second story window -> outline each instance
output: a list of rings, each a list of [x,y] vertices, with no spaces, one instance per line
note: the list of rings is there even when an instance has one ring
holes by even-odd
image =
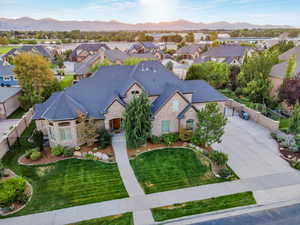
[[[134,90],[130,92],[132,93],[130,94],[135,95],[139,95],[141,93],[137,90]]]

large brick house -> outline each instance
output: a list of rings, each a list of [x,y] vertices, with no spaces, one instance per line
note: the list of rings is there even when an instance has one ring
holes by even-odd
[[[74,146],[83,144],[78,129],[80,123],[78,120],[78,112],[85,113],[89,118],[94,120],[95,124],[100,128],[106,128],[112,132],[121,128],[121,123],[124,111],[127,105],[134,96],[144,92],[148,94],[151,104],[152,118],[152,134],[157,135],[170,132],[179,132],[181,128],[193,129],[196,124],[196,112],[203,107],[209,102],[215,102],[219,103],[220,109],[223,110],[226,98],[221,94],[205,82],[200,80],[190,81],[181,80],[168,70],[159,61],[146,61],[134,66],[125,66],[121,65],[113,66],[106,66],[102,67],[90,77],[81,80],[76,84],[60,92],[54,93],[46,102],[36,105],[34,118],[38,129],[43,131],[49,138],[51,146],[56,145],[63,145]]]
[[[95,54],[99,54],[106,50],[107,50],[111,49],[105,44],[101,43],[88,43],[84,44],[81,44],[74,49],[70,55],[70,61],[77,62],[81,62],[87,58],[88,57]]]

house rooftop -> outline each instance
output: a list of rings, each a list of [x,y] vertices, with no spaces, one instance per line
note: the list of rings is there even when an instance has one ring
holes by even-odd
[[[4,103],[6,101],[11,97],[12,97],[21,92],[21,88],[9,87],[0,87],[0,103]]]
[[[52,56],[50,52],[44,46],[40,45],[26,45],[19,48],[14,48],[7,52],[3,57],[6,57],[12,55],[12,56],[16,56],[18,53],[19,52],[32,52],[40,54],[46,58],[51,58]]]
[[[175,76],[172,72],[167,69],[158,61],[146,61],[134,66],[125,66],[121,65],[113,66],[103,66],[89,78],[82,79],[76,84],[68,88],[61,92],[55,93],[44,103],[36,105],[34,119],[62,120],[66,118],[75,119],[76,117],[75,113],[76,109],[86,111],[90,118],[103,119],[108,107],[115,101],[125,104],[123,100],[128,89],[134,84],[140,85],[149,96],[160,96],[153,104],[154,113],[167,98],[176,92],[184,94],[192,94],[192,103],[210,102],[219,101],[226,101],[225,97],[209,85],[204,81],[197,80],[195,81],[184,81]],[[64,96],[64,107],[60,107],[61,100],[61,96]]]
[[[0,76],[8,75],[12,75],[15,73],[13,72],[14,66],[8,64],[6,65],[1,59],[0,62]]]
[[[198,51],[199,47],[200,49],[204,49],[205,48],[205,44],[190,44],[192,45],[187,45],[183,47],[178,50],[177,50],[176,54],[184,55],[185,54],[193,54]]]
[[[250,47],[237,45],[218,45],[217,47],[211,48],[208,51],[201,54],[201,57],[241,57],[245,55],[246,51],[250,49]]]

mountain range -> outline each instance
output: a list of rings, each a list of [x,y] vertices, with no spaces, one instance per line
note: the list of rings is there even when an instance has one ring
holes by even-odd
[[[0,18],[0,30],[3,31],[13,30],[24,31],[69,31],[73,30],[90,31],[126,31],[124,30],[133,31],[146,30],[150,31],[159,30],[172,30],[176,31],[193,30],[201,30],[206,29],[210,30],[223,29],[227,30],[244,29],[260,29],[283,28],[294,28],[287,25],[257,25],[248,23],[244,23],[240,22],[234,23],[224,22],[226,21],[210,23],[193,22],[185,20],[180,20],[168,22],[152,23],[141,23],[133,24],[123,23],[115,20],[109,21],[80,21],[72,20],[66,21],[58,20],[50,18],[39,19],[35,19],[28,17],[22,17],[16,19],[4,18]]]

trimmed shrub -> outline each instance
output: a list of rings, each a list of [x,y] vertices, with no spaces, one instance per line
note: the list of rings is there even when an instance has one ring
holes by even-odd
[[[62,155],[64,151],[64,147],[58,145],[58,146],[53,147],[51,150],[51,154],[55,156],[61,156]]]
[[[36,132],[35,130],[32,137],[33,139],[33,141],[36,147],[38,147],[41,152],[44,148],[44,136],[42,131],[40,131],[36,130]]]
[[[70,157],[74,155],[74,149],[72,148],[64,148],[63,151],[63,156],[66,157]]]
[[[99,147],[102,149],[104,149],[110,145],[111,145],[112,139],[112,135],[107,131],[109,130],[107,130],[103,128],[104,129],[99,130],[98,133],[99,135],[98,139],[99,143]]]
[[[162,142],[162,138],[158,136],[152,135],[151,138],[151,142],[154,144],[161,144]]]
[[[215,151],[210,152],[209,154],[209,158],[215,163],[219,166],[225,166],[228,160],[228,155],[224,153],[217,151],[213,150]]]
[[[31,154],[34,152],[39,152],[39,149],[38,148],[34,148],[29,150],[28,149],[25,153],[25,157],[28,159],[31,159]]]
[[[295,160],[291,160],[290,163],[291,167],[296,168],[294,169],[300,170],[300,162],[298,162]]]
[[[26,182],[24,178],[16,177],[14,177],[5,181],[0,182],[0,207],[2,207],[2,208],[10,206],[12,203],[16,201],[18,197],[24,193],[25,187]]]
[[[179,136],[178,133],[169,133],[167,134],[163,134],[161,138],[162,138],[163,143],[167,145],[171,145],[178,141],[179,140]]]
[[[192,138],[193,132],[189,130],[183,129],[181,129],[179,135],[179,139],[184,142],[190,142]]]
[[[37,151],[33,151],[30,156],[30,159],[33,161],[35,161],[41,158],[42,156],[41,152]]]

